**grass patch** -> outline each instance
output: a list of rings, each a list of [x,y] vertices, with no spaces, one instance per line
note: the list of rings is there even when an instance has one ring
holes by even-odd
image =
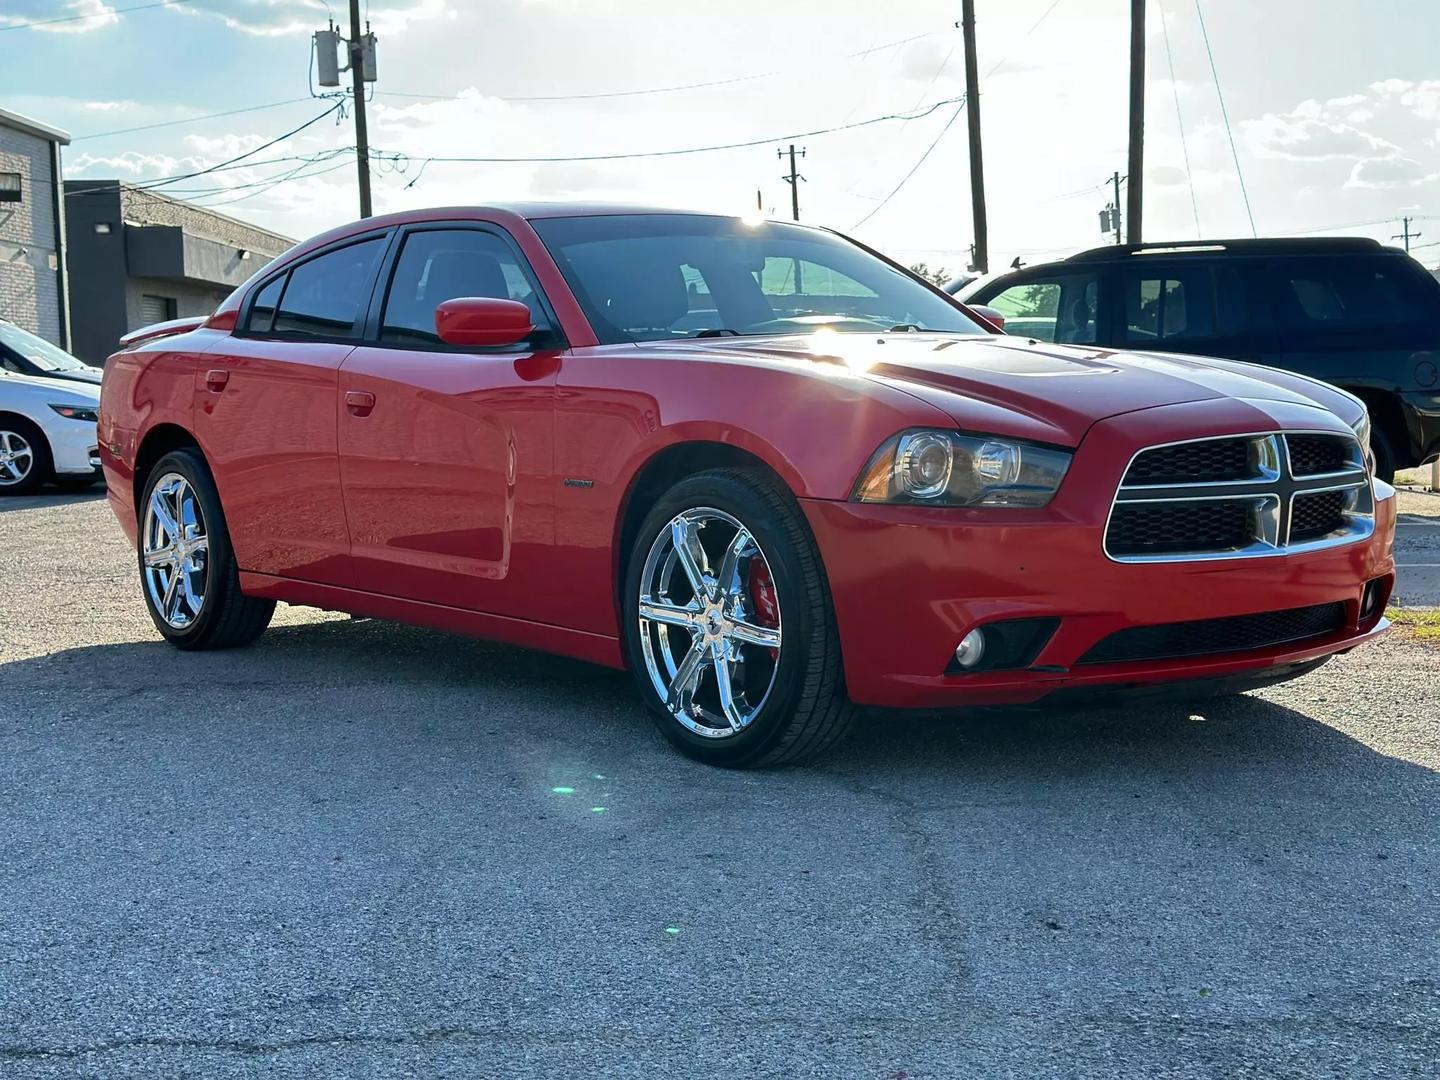
[[[1393,607],[1387,610],[1387,616],[1394,626],[1401,628],[1410,636],[1417,640],[1440,644],[1440,609],[1429,608]]]

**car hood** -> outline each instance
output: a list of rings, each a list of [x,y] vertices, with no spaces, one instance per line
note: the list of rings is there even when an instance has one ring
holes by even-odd
[[[100,384],[95,382],[35,376],[0,371],[0,400],[7,398],[29,398],[48,397],[58,404],[72,401],[77,404],[87,403],[98,404],[100,397]]]
[[[1091,347],[1043,344],[1020,338],[894,334],[882,336],[829,334],[796,337],[704,339],[693,346],[713,355],[801,360],[840,369],[898,388],[950,415],[961,427],[1075,446],[1094,423],[1112,416],[1159,406],[1227,398],[1286,403],[1329,409],[1348,423],[1358,420],[1364,408],[1348,394],[1307,378],[1243,363],[1170,354],[1113,351]]]

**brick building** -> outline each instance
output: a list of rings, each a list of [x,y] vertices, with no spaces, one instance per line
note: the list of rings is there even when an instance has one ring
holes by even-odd
[[[61,147],[70,142],[68,133],[0,108],[0,317],[65,348],[70,346],[63,194],[61,186]]]
[[[73,311],[73,354],[98,366],[116,349],[119,337],[131,330],[167,319],[208,314],[237,286],[294,244],[292,240],[196,205],[114,180],[66,181],[66,229]]]

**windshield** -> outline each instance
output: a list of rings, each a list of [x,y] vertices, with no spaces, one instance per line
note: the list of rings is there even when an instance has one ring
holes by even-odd
[[[58,347],[9,323],[0,321],[0,344],[5,346],[44,371],[84,370],[88,366]]]
[[[988,333],[942,296],[848,241],[822,231],[779,223],[747,224],[736,218],[671,214],[536,219],[532,223],[556,261],[601,342],[609,344],[700,336],[809,333],[823,326],[836,331],[873,333],[891,330],[925,330],[965,334]]]

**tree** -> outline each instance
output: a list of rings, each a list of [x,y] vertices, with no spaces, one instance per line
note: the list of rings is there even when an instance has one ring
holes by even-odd
[[[942,267],[938,267],[933,270],[929,268],[928,264],[922,261],[908,266],[911,272],[931,282],[939,287],[943,287],[953,276],[949,271]]]

